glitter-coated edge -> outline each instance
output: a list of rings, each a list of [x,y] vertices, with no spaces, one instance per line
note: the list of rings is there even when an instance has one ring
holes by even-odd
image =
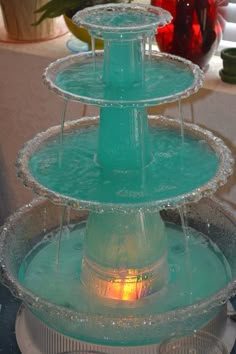
[[[113,4],[97,5],[92,7],[88,7],[78,12],[74,15],[72,19],[74,23],[78,26],[82,26],[90,31],[94,31],[114,33],[134,33],[142,31],[155,29],[170,23],[172,19],[172,15],[167,11],[159,7],[148,5],[136,3],[115,3]],[[91,14],[95,14],[94,13],[101,10],[103,14],[106,11],[111,14],[117,10],[127,12],[127,10],[132,10],[136,12],[140,11],[143,12],[155,14],[157,15],[157,20],[149,24],[131,26],[109,26],[105,23],[104,25],[98,25],[92,24],[85,19]]]
[[[9,287],[14,296],[20,299],[29,306],[38,310],[42,309],[45,312],[58,318],[63,317],[71,321],[80,322],[96,321],[98,324],[102,325],[111,321],[118,327],[134,326],[138,324],[145,327],[149,322],[150,328],[175,321],[182,321],[195,315],[206,314],[216,307],[224,305],[230,297],[236,295],[236,278],[232,279],[227,285],[211,296],[196,303],[174,310],[154,315],[129,317],[129,319],[125,318],[121,315],[114,318],[114,315],[95,314],[78,311],[51,303],[39,297],[21,285],[16,277],[8,271],[8,265],[6,248],[8,236],[11,232],[11,228],[21,219],[23,214],[26,214],[29,209],[36,207],[41,203],[46,202],[43,198],[34,199],[30,204],[25,205],[12,215],[8,219],[1,229],[0,236],[0,274],[5,285]],[[220,210],[224,210],[224,214],[235,224],[234,218],[230,212],[219,206]],[[216,201],[213,198],[214,207],[217,207]]]
[[[217,137],[211,132],[194,124],[188,123],[184,123],[184,128],[187,133],[206,141],[215,152],[219,159],[219,166],[215,176],[202,186],[190,192],[172,198],[164,199],[152,202],[128,204],[102,203],[76,199],[51,191],[39,183],[32,175],[29,169],[29,161],[32,154],[46,141],[53,136],[60,134],[61,128],[60,126],[53,127],[42,133],[37,134],[33,139],[26,143],[18,155],[16,165],[17,171],[17,175],[26,187],[30,188],[35,193],[49,199],[55,204],[66,205],[75,209],[84,209],[95,210],[99,212],[107,210],[118,210],[121,212],[125,212],[139,209],[140,210],[150,211],[170,208],[172,209],[180,207],[188,203],[193,203],[198,201],[204,197],[208,197],[214,194],[218,188],[227,182],[227,178],[233,173],[234,160],[230,151],[221,139]],[[65,131],[80,127],[91,125],[98,124],[98,117],[87,117],[74,121],[65,123]],[[168,127],[179,128],[179,122],[173,119],[162,116],[149,116],[149,122],[152,124],[161,124]]]
[[[186,98],[195,93],[202,87],[204,78],[204,73],[197,65],[188,60],[171,54],[158,52],[159,51],[152,51],[152,57],[157,57],[164,58],[175,61],[175,62],[184,64],[193,74],[194,78],[192,85],[186,89],[176,94],[155,98],[135,101],[113,100],[104,100],[73,94],[58,87],[55,81],[58,74],[61,70],[75,63],[81,62],[85,63],[88,58],[92,58],[94,54],[91,52],[75,54],[57,60],[49,65],[45,70],[43,74],[43,82],[48,89],[63,97],[64,99],[82,102],[87,104],[110,107],[136,107],[151,106],[175,101],[184,98]],[[95,57],[103,57],[104,51],[100,50],[95,52]],[[149,54],[147,51],[147,57]]]

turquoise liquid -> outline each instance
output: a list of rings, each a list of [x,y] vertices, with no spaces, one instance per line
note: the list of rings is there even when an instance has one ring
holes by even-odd
[[[148,297],[134,302],[100,299],[90,293],[85,292],[80,282],[80,275],[85,233],[85,223],[63,227],[59,267],[56,267],[57,239],[59,234],[58,230],[46,236],[26,257],[19,270],[19,282],[39,297],[58,305],[77,311],[84,311],[95,314],[100,313],[109,314],[115,317],[124,316],[148,315],[162,313],[192,304],[212,295],[222,288],[230,281],[231,277],[229,266],[221,251],[207,237],[193,229],[187,228],[188,240],[188,253],[186,249],[186,240],[180,227],[173,224],[167,224],[168,254],[169,282],[160,292]]]
[[[129,62],[127,56],[130,52],[129,47],[125,47],[126,41],[118,49],[111,46],[109,49],[113,57],[120,61],[122,56],[122,61],[119,66],[110,61],[106,58],[109,53],[105,53],[105,58],[107,62],[105,64],[102,56],[96,56],[96,58],[89,56],[83,61],[79,58],[77,63],[68,65],[58,73],[55,82],[58,87],[66,92],[79,96],[82,100],[86,98],[89,102],[101,105],[105,102],[112,103],[112,106],[136,104],[134,106],[153,105],[164,100],[172,100],[174,95],[179,95],[184,91],[189,89],[193,84],[195,79],[192,71],[183,63],[160,57],[146,58],[142,63],[142,57],[139,61],[140,55],[139,48],[134,48],[133,61]],[[125,74],[124,80],[126,84],[120,85],[121,76]],[[131,80],[133,85],[127,85]],[[144,72],[140,77],[140,71]],[[107,83],[108,77],[110,77],[109,83]],[[105,73],[109,69],[109,74]]]
[[[86,201],[88,205],[94,202],[124,204],[148,203],[167,198],[178,198],[182,194],[189,192],[203,185],[215,175],[219,164],[218,157],[205,141],[200,140],[186,134],[183,145],[180,130],[154,125],[149,128],[150,136],[149,140],[151,156],[151,161],[146,167],[136,170],[127,170],[121,171],[104,169],[97,162],[98,127],[94,125],[88,127],[77,129],[64,133],[62,150],[60,148],[61,140],[59,135],[45,142],[31,157],[29,165],[30,171],[34,178],[42,185],[49,189],[66,196]],[[107,146],[108,152],[111,147]]]
[[[164,199],[179,200],[183,194],[193,191],[211,180],[217,172],[219,161],[215,153],[206,142],[189,135],[181,138],[181,130],[155,125],[148,126],[147,115],[144,107],[149,105],[179,98],[194,87],[197,79],[188,66],[178,61],[156,55],[149,58],[144,54],[144,36],[150,37],[154,24],[158,22],[156,14],[149,12],[148,16],[134,12],[128,17],[124,11],[116,15],[100,13],[100,17],[93,13],[87,21],[98,27],[105,40],[104,46],[105,50],[104,55],[96,55],[78,56],[78,62],[64,66],[56,76],[55,85],[63,91],[73,95],[77,99],[101,106],[100,127],[93,125],[64,132],[63,137],[59,134],[43,143],[30,159],[29,168],[33,178],[46,188],[64,196],[82,201],[81,205],[87,207],[96,202],[101,210],[104,204],[123,205],[131,208],[140,202],[142,207]],[[220,250],[207,237],[193,229],[187,229],[187,239],[180,227],[172,224],[166,224],[167,240],[167,251],[169,274],[168,283],[162,287],[160,291],[136,301],[126,301],[107,299],[97,296],[88,288],[83,287],[80,280],[83,254],[88,255],[92,248],[84,250],[86,224],[70,225],[45,236],[43,240],[31,250],[22,263],[19,272],[19,282],[37,296],[52,303],[71,310],[94,316],[94,323],[82,322],[83,338],[96,337],[101,323],[96,322],[96,314],[101,316],[98,320],[135,318],[135,316],[150,316],[194,304],[214,294],[225,286],[231,279],[229,265]],[[103,24],[113,27],[120,26],[128,27],[134,24],[140,27],[140,31],[111,33],[104,31]],[[102,336],[98,336],[98,341],[105,341],[112,337],[113,327],[110,325],[102,331]],[[157,260],[166,255],[165,240],[163,239],[164,246],[156,251]],[[101,234],[108,225],[107,221],[101,217],[99,226]],[[134,329],[123,326],[128,335]],[[144,248],[142,258],[149,260]],[[79,331],[71,330],[71,332],[79,335]],[[73,315],[69,325],[73,326]],[[56,326],[60,327],[63,317]],[[98,235],[96,242],[102,242]],[[142,29],[142,25],[147,25],[146,30]],[[129,266],[124,260],[124,268]],[[132,247],[128,243],[123,247]],[[116,238],[117,233],[111,228]],[[146,229],[152,228],[147,224]],[[108,249],[109,244],[103,247]],[[34,310],[37,314],[37,305]],[[135,344],[139,341],[137,336]]]
[[[117,10],[112,12],[112,16],[110,11],[100,10],[93,11],[85,17],[86,22],[92,25],[100,26],[105,31],[107,27],[114,28],[121,27],[129,29],[132,26],[137,26],[136,31],[140,27],[146,26],[152,28],[151,24],[155,28],[157,23],[163,21],[163,15],[158,14],[158,10],[154,14],[150,11],[140,11],[130,10],[127,7],[124,16],[124,10]]]

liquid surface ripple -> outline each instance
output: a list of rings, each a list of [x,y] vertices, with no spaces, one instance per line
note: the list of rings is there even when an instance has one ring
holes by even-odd
[[[110,302],[84,292],[83,287],[80,282],[81,263],[83,254],[86,223],[82,223],[75,225],[70,225],[63,228],[59,268],[55,266],[57,247],[58,230],[45,236],[45,240],[38,244],[26,257],[19,270],[19,280],[25,287],[44,299],[55,304],[80,311],[86,311],[96,313],[107,313],[116,317],[146,315],[161,313],[192,304],[210,296],[226,285],[231,279],[230,268],[224,256],[217,246],[204,235],[191,228],[187,228],[188,240],[188,248],[186,252],[186,241],[181,228],[171,223],[167,223],[168,255],[169,279],[167,286],[158,293],[134,302],[122,302],[115,300]],[[217,277],[213,276],[217,268]],[[114,304],[119,304],[118,310]]]
[[[64,133],[62,148],[60,134],[42,144],[31,157],[29,165],[31,173],[35,180],[48,189],[69,197],[90,202],[125,204],[146,203],[179,196],[195,189],[207,182],[215,175],[219,163],[218,158],[207,142],[186,134],[183,144],[179,130],[163,127],[150,126],[150,140],[152,156],[152,161],[147,166],[140,170],[121,171],[111,170],[107,171],[97,164],[96,157],[98,138],[98,127],[94,125],[88,127],[77,129]]]
[[[63,68],[58,65],[59,72],[53,80],[56,87],[65,92],[73,96],[92,103],[100,105],[108,103],[112,103],[114,106],[122,104],[122,105],[135,104],[136,106],[151,105],[164,101],[173,100],[175,95],[181,96],[184,92],[192,89],[196,79],[190,67],[185,63],[163,56],[157,55],[150,58],[146,57],[144,64],[143,80],[140,82],[138,81],[131,86],[117,87],[117,85],[107,85],[103,80],[103,69],[104,63],[103,56],[97,53],[95,58],[90,55],[79,56],[73,59],[74,63],[68,64]]]

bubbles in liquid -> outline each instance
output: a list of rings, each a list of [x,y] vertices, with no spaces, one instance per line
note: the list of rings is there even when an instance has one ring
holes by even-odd
[[[168,100],[172,100],[174,95],[179,95],[183,92],[190,89],[195,81],[195,77],[191,69],[183,63],[174,61],[173,59],[157,56],[149,56],[145,57],[144,74],[145,79],[144,82],[138,82],[130,86],[121,88],[114,86],[107,87],[103,80],[103,56],[99,54],[94,55],[94,50],[91,57],[85,56],[84,61],[79,57],[78,62],[73,63],[60,70],[55,80],[56,86],[62,90],[77,96],[83,100],[100,104],[104,102],[112,102],[112,105],[129,104],[134,104],[139,105],[144,103],[150,105],[163,99]],[[96,59],[96,65],[93,64]]]
[[[37,181],[51,190],[71,197],[93,202],[110,203],[126,203],[149,202],[177,196],[195,189],[207,182],[214,176],[217,170],[219,161],[215,153],[207,144],[203,144],[197,139],[187,135],[183,144],[179,130],[153,125],[150,129],[150,142],[152,158],[151,163],[141,170],[125,171],[106,171],[96,163],[96,158],[98,138],[98,131],[97,126],[90,126],[86,128],[75,129],[64,133],[63,144],[63,151],[61,163],[58,162],[58,153],[60,146],[60,140],[57,136],[44,144],[32,156],[30,162],[30,169],[32,174]]]
[[[19,273],[19,281],[28,289],[39,296],[53,303],[80,311],[94,311],[98,313],[104,311],[112,315],[131,315],[160,313],[186,306],[189,302],[194,303],[212,295],[228,283],[231,278],[230,268],[224,256],[215,244],[202,234],[191,228],[186,228],[189,235],[188,246],[188,251],[186,251],[184,236],[180,227],[173,224],[167,224],[168,248],[168,262],[170,274],[168,286],[159,293],[135,302],[119,302],[119,311],[111,302],[101,301],[92,295],[85,295],[80,280],[80,275],[86,223],[81,223],[77,225],[71,225],[68,234],[68,226],[64,227],[62,231],[60,258],[58,269],[54,266],[57,254],[57,241],[59,230],[55,231],[54,235],[46,236],[26,257],[21,266]],[[190,257],[189,270],[186,266],[186,256]],[[191,298],[188,273],[191,272]],[[217,268],[217,277],[212,276]]]

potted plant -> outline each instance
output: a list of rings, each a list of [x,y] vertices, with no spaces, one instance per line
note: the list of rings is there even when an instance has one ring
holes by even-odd
[[[91,48],[91,39],[86,29],[82,28],[78,28],[72,21],[72,18],[75,13],[84,8],[92,6],[101,4],[105,4],[113,2],[122,2],[122,0],[112,0],[114,1],[108,0],[51,0],[39,8],[36,12],[41,15],[39,19],[35,24],[39,24],[46,19],[50,18],[54,18],[58,16],[63,15],[66,24],[71,33],[81,40],[87,43]],[[95,40],[95,45],[97,49],[103,48],[103,41],[98,39]]]
[[[42,23],[40,23],[40,26],[32,26],[32,23],[38,21],[39,15],[35,11],[40,7],[46,4],[47,0],[0,0],[0,9],[2,13],[3,20],[6,33],[7,37],[7,40],[11,41],[20,42],[28,42],[45,40],[53,38],[66,32],[66,27],[63,22],[62,18],[48,18]]]
[[[223,81],[228,83],[235,84],[236,84],[236,48],[226,48],[221,51],[221,57],[223,61],[223,69],[220,70],[220,76]]]

